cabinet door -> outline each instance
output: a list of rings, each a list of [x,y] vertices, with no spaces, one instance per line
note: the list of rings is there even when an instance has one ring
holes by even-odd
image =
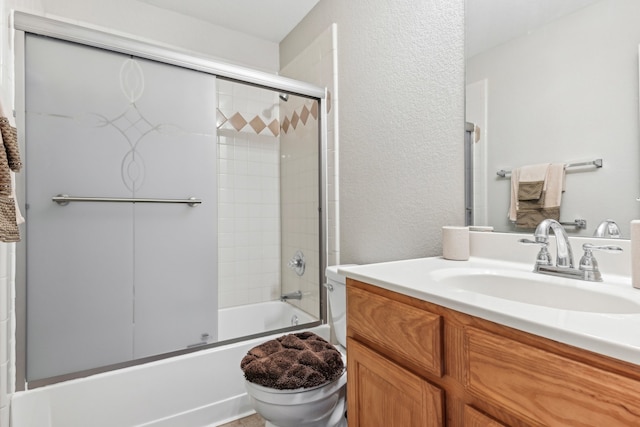
[[[443,425],[443,392],[438,388],[352,339],[348,339],[348,408],[349,427],[427,427]]]
[[[464,427],[505,427],[505,425],[496,421],[471,407],[467,405],[464,408]]]

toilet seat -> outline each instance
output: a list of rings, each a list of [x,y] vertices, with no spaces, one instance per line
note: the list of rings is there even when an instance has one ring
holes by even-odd
[[[328,383],[307,389],[280,390],[266,387],[245,381],[245,385],[253,406],[260,415],[267,420],[266,426],[273,427],[298,427],[302,426],[315,427],[346,427],[346,422],[344,418],[347,376],[345,369],[340,377]]]
[[[246,386],[250,391],[250,395],[263,402],[286,406],[291,405],[297,405],[307,402],[312,402],[323,399],[328,396],[334,393],[345,385],[347,380],[346,368],[340,377],[330,383],[326,383],[312,388],[305,388],[282,390],[267,387],[246,381]]]

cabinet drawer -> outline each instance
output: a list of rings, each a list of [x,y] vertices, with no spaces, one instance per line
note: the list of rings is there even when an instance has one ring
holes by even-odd
[[[348,331],[351,336],[355,334],[364,338],[384,349],[389,353],[400,357],[438,376],[442,376],[442,366],[441,317],[418,308],[352,287],[348,287],[347,291],[348,311],[347,315]]]
[[[636,398],[640,387],[640,382],[625,377],[502,337],[469,327],[465,334],[466,387],[471,393],[531,422],[547,426],[640,426],[640,400]]]

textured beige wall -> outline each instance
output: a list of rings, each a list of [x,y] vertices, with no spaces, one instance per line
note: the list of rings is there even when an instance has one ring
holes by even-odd
[[[365,263],[436,255],[441,253],[441,225],[463,225],[464,215],[463,137],[464,133],[464,0],[403,0],[391,2],[380,0],[321,0],[300,25],[280,45],[280,58],[282,67],[333,22],[338,30],[338,53],[340,145],[340,233],[341,263]]]

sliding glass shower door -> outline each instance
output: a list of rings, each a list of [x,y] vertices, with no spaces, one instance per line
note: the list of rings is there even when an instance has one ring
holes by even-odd
[[[25,57],[26,81],[26,134],[27,350],[27,380],[38,380],[169,352],[217,340],[217,252],[216,79],[213,75],[59,40],[29,35],[26,39]],[[73,198],[56,202],[63,194]]]

